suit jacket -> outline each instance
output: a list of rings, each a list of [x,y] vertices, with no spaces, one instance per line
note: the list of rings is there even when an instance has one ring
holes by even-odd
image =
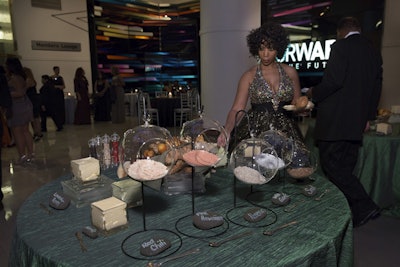
[[[341,140],[354,141],[361,141],[362,137],[367,121],[375,119],[382,87],[382,58],[380,52],[376,50],[370,42],[358,33],[337,41],[332,45],[330,57],[322,79],[321,83],[314,87],[312,91],[313,101],[316,102],[317,112],[315,134],[316,140],[331,141],[337,141]]]

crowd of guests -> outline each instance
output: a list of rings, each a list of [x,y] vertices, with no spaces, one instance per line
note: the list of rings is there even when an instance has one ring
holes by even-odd
[[[52,75],[44,74],[41,77],[41,85],[38,85],[30,68],[23,66],[19,58],[14,56],[9,56],[6,60],[4,66],[0,66],[1,84],[1,90],[10,94],[11,101],[9,105],[6,102],[0,109],[1,127],[0,138],[2,142],[0,147],[10,147],[15,146],[18,152],[18,158],[14,164],[22,164],[30,162],[34,159],[34,142],[39,140],[43,137],[43,133],[47,131],[47,119],[51,118],[58,131],[62,131],[65,123],[65,104],[64,95],[65,83],[63,78],[60,74],[60,67],[54,66]],[[89,89],[89,83],[85,75],[84,68],[80,67],[76,69],[74,80],[74,89],[76,96],[76,106],[74,114],[74,124],[91,124],[91,109]],[[94,93],[95,121],[111,121],[111,108],[110,85],[100,72],[95,83],[96,88]]]

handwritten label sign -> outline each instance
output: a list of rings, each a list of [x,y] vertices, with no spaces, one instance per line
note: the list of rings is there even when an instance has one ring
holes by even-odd
[[[198,212],[192,217],[193,221],[193,224],[198,228],[203,230],[207,230],[213,228],[221,226],[224,222],[224,218],[220,215],[216,213],[212,212]]]
[[[62,193],[58,192],[55,192],[50,198],[49,202],[49,206],[53,208],[58,210],[62,210],[66,209],[69,205],[70,203],[70,199]]]
[[[264,209],[260,208],[251,208],[245,213],[244,218],[246,220],[250,222],[256,222],[260,221],[266,217],[267,213],[268,212]]]
[[[145,256],[152,256],[157,255],[164,251],[170,247],[171,247],[171,242],[167,239],[155,237],[154,237],[149,240],[142,243],[140,249],[140,253]]]

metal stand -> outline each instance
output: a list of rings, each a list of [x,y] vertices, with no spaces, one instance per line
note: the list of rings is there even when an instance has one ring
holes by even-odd
[[[145,198],[144,189],[144,184],[141,180],[142,206],[142,212],[143,230],[134,233],[130,235],[124,239],[121,245],[121,249],[126,256],[139,260],[156,260],[164,258],[169,256],[179,251],[182,246],[182,238],[176,233],[170,230],[164,229],[147,229],[146,224]],[[140,247],[142,242],[148,238],[152,237],[148,232],[161,232],[165,235],[166,234],[171,236],[177,239],[178,245],[168,253],[169,249],[168,248],[165,252],[159,253],[163,256],[146,257],[137,252]],[[135,237],[133,242],[136,244],[128,246],[128,241],[133,237]],[[173,242],[171,241],[171,245],[177,242]],[[161,237],[161,234],[156,235]],[[138,237],[142,235],[144,237]]]

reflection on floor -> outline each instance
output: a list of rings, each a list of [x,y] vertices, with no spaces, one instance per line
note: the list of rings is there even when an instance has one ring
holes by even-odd
[[[35,143],[36,158],[35,163],[29,166],[16,166],[12,164],[18,157],[15,147],[2,149],[3,189],[5,196],[3,200],[4,209],[0,211],[0,266],[8,266],[8,258],[18,210],[27,197],[41,186],[60,176],[70,173],[70,160],[89,156],[88,140],[98,135],[117,133],[122,137],[125,130],[139,125],[136,118],[128,117],[124,124],[113,124],[109,122],[97,122],[90,125],[66,125],[63,131],[57,133],[51,121],[48,122],[48,131],[41,140]],[[400,245],[400,220],[383,216],[354,231],[355,257],[355,266],[365,267],[372,266],[400,266],[400,257],[397,252]],[[180,129],[169,129],[173,135]]]

